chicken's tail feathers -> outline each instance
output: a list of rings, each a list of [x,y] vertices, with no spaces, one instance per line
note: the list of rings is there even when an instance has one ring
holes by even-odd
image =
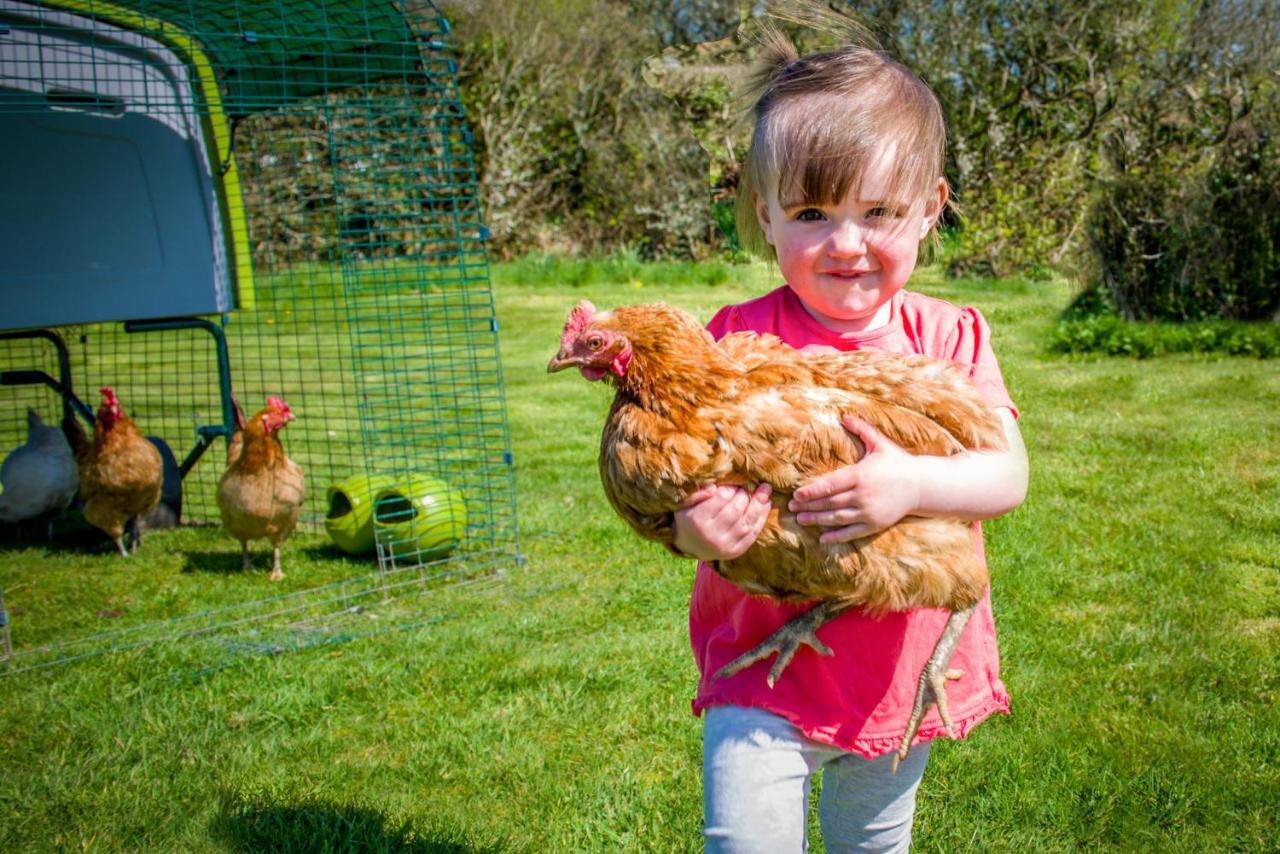
[[[228,437],[227,464],[231,465],[239,458],[243,448],[244,432],[247,422],[243,409],[235,396],[231,393],[230,398],[234,413],[234,429]]]
[[[239,431],[245,428],[247,421],[243,409],[234,394],[230,394],[229,396],[234,412],[235,431]]]
[[[73,413],[69,413],[61,420],[61,429],[78,461],[90,450],[91,444],[83,428]]]

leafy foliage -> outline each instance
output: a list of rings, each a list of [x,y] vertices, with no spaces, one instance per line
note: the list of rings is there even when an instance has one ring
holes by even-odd
[[[1129,319],[1200,320],[1213,317],[1266,321],[1280,316],[1280,160],[1268,132],[1201,150],[1166,152],[1146,163],[1126,164],[1120,172],[1108,178],[1089,219],[1089,236],[1094,255],[1095,286],[1106,292],[1120,314]]]
[[[1055,351],[1074,353],[1096,353],[1144,358],[1171,353],[1218,353],[1265,358],[1280,357],[1280,328],[1273,324],[1250,324],[1219,321],[1195,323],[1132,323],[1113,315],[1096,315],[1059,322],[1053,331],[1052,346]]]
[[[445,3],[455,25],[459,55],[459,80],[467,112],[474,127],[481,195],[496,252],[504,258],[532,250],[593,251],[630,247],[645,257],[703,257],[717,244],[717,230],[707,215],[706,156],[668,101],[644,83],[639,64],[659,49],[658,35],[648,24],[653,19],[620,2],[598,4],[587,0],[537,0],[529,3]]]
[[[867,23],[890,53],[923,75],[943,101],[951,132],[948,171],[962,214],[948,223],[951,274],[1067,271],[1108,293],[1107,305],[1128,319],[1274,319],[1280,315],[1280,266],[1275,252],[1280,219],[1280,96],[1274,70],[1280,46],[1280,7],[1267,0],[1086,0],[1064,5],[1035,0],[870,0],[858,3],[812,0],[809,12],[828,6]],[[754,53],[752,37],[767,9],[781,8],[779,24],[804,52],[832,45],[834,31],[787,18],[804,0],[745,5],[725,0],[538,0],[517,4],[488,0],[445,0],[444,9],[454,23],[462,95],[474,139],[481,202],[498,258],[529,253],[632,253],[641,258],[743,258],[732,216],[747,128],[741,83]],[[309,223],[327,225],[325,175],[303,165],[301,183],[268,188],[288,201],[267,251],[292,260],[321,239],[287,221],[292,202],[313,212]],[[393,254],[404,244],[391,232],[369,254]]]

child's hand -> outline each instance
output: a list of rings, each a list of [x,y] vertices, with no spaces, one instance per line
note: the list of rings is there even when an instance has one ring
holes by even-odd
[[[916,510],[919,502],[920,489],[915,458],[866,422],[845,415],[843,425],[863,442],[866,452],[858,462],[819,477],[796,490],[788,506],[794,512],[799,523],[833,529],[823,532],[820,539],[827,543],[844,542],[870,536],[888,528]]]
[[[746,552],[755,541],[767,520],[771,505],[769,498],[771,490],[769,484],[760,484],[751,494],[740,486],[707,484],[689,496],[684,507],[674,513],[675,546],[682,552],[705,561],[733,559]]]

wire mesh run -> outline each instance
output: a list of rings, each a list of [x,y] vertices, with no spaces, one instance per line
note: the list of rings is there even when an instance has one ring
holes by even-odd
[[[426,2],[407,8],[384,2],[208,3],[0,0],[0,185],[0,345],[0,447],[5,453],[26,441],[28,407],[53,425],[97,407],[99,387],[112,387],[127,414],[166,451],[181,474],[181,520],[184,525],[218,524],[216,498],[237,403],[249,416],[271,397],[282,397],[299,418],[281,433],[285,449],[307,474],[300,527],[314,531],[346,524],[344,514],[359,510],[377,573],[353,572],[352,582],[395,589],[407,577],[429,584],[482,574],[519,559],[511,454],[486,246],[469,133],[446,46],[448,23]],[[237,604],[235,620],[219,622],[217,607],[190,616],[206,628],[241,626],[277,614],[267,600]],[[41,656],[81,657],[100,634],[42,644]],[[177,630],[172,619],[127,630],[155,639]],[[17,541],[30,543],[46,520],[33,520]],[[5,567],[0,580],[12,589],[22,569]],[[319,594],[310,607],[324,613],[326,597]]]

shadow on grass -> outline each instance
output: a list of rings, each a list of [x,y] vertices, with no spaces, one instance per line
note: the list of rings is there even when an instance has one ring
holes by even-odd
[[[271,571],[272,553],[270,545],[264,541],[251,542],[249,552],[250,565],[247,570],[242,567],[242,558],[238,544],[228,539],[229,548],[203,551],[187,551],[183,555],[182,573],[200,573],[212,575],[252,575],[258,573],[267,574]],[[287,575],[295,557],[304,556],[310,561],[324,561],[340,563],[360,570],[360,574],[371,571],[371,567],[376,567],[376,561],[353,557],[332,545],[295,547],[286,543],[282,550],[282,567]]]
[[[510,850],[509,845],[475,841],[459,829],[435,827],[423,833],[407,825],[391,827],[383,815],[369,808],[308,801],[293,804],[273,803],[262,800],[246,800],[227,794],[220,812],[211,825],[211,836],[231,851],[282,854],[309,852],[408,852],[412,854],[486,854]]]
[[[246,570],[242,566],[242,559],[240,549],[236,548],[231,550],[196,552],[186,552],[180,572],[185,573],[205,573],[219,575],[234,575],[252,573],[259,570],[270,571],[271,561],[270,552],[264,557],[250,550],[250,568]]]
[[[51,536],[49,522],[43,519],[11,523],[0,523],[0,551],[18,551],[31,548],[59,551],[80,552],[115,551],[115,545],[102,532],[82,521],[63,516],[54,521]]]
[[[341,562],[359,567],[368,566],[376,567],[376,558],[371,555],[365,556],[358,556],[347,553],[332,543],[327,542],[320,545],[310,545],[297,549],[311,559]]]

